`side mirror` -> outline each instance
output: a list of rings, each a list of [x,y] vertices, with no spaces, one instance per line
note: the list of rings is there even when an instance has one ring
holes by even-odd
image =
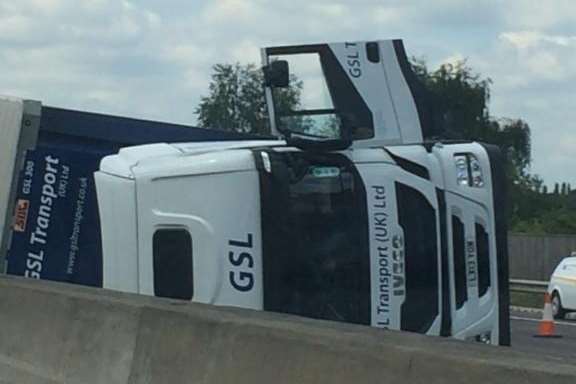
[[[284,60],[276,60],[267,65],[263,67],[264,77],[264,84],[266,87],[279,88],[285,88],[289,86],[289,71],[288,62]]]

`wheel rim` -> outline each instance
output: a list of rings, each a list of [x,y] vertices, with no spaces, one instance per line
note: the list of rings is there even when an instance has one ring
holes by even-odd
[[[559,299],[557,295],[554,295],[552,299],[552,307],[553,315],[555,316],[558,314],[560,306]]]

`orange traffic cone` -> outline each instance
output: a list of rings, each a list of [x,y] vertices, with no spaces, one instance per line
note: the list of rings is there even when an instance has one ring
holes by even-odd
[[[544,301],[544,307],[542,319],[539,324],[538,333],[537,335],[534,335],[534,337],[557,338],[562,337],[555,334],[555,324],[553,318],[551,299],[550,294],[546,291]]]

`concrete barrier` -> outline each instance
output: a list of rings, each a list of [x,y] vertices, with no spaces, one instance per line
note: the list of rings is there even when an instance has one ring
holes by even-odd
[[[543,358],[510,350],[412,334],[404,334],[351,325],[305,319],[268,313],[177,302],[71,286],[9,278],[0,278],[0,383],[202,383],[219,384],[270,383],[427,383],[576,383],[576,369],[570,362]]]

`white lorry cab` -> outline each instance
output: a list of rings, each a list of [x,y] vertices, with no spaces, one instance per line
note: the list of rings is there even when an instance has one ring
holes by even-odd
[[[266,91],[273,130],[286,140],[244,141],[220,143],[156,144],[125,148],[116,155],[105,157],[95,175],[102,232],[103,256],[103,286],[109,289],[223,305],[295,314],[308,317],[509,345],[507,266],[503,163],[496,147],[477,143],[424,142],[417,98],[406,77],[410,70],[400,41],[382,41],[371,43],[324,44],[309,46],[268,48],[263,51]],[[292,57],[303,63],[305,56],[313,56],[296,76],[305,83],[299,104],[286,108],[280,104],[288,82],[288,62],[293,73]],[[307,77],[317,69],[321,81]],[[311,96],[303,93],[311,83]],[[305,102],[316,104],[306,109]]]

